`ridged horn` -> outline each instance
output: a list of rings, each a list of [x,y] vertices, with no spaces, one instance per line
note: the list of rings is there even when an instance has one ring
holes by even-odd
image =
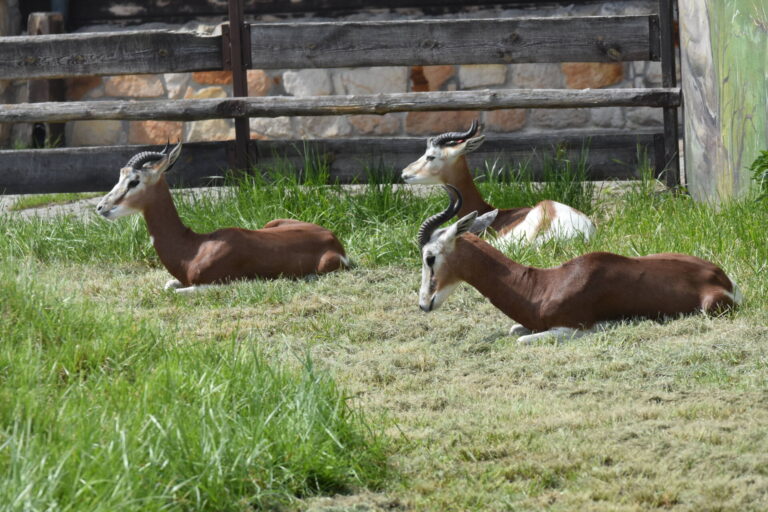
[[[136,169],[141,169],[145,163],[158,160],[166,156],[163,153],[147,151],[146,152],[142,152],[135,155],[130,159],[126,165],[126,167],[130,167]]]
[[[470,129],[465,132],[450,132],[444,133],[433,138],[432,141],[432,145],[440,146],[452,141],[465,140],[471,137],[477,133],[479,126],[478,122],[475,118],[472,122]]]
[[[418,240],[420,248],[423,248],[429,241],[435,229],[446,222],[456,214],[460,209],[462,205],[462,197],[458,190],[451,185],[443,185],[443,187],[449,195],[449,205],[444,211],[434,215],[425,220],[418,232]]]

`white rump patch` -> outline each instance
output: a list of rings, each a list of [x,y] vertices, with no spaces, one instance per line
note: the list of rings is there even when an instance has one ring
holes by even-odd
[[[586,215],[567,205],[555,201],[551,201],[554,211],[554,218],[549,220],[544,218],[546,214],[544,207],[539,204],[530,211],[523,221],[505,235],[492,242],[493,245],[499,248],[518,243],[527,244],[540,244],[552,239],[567,240],[582,236],[587,241],[593,236],[596,229],[593,223]],[[546,227],[542,231],[542,226]]]
[[[729,278],[732,286],[732,292],[725,292],[728,297],[737,305],[741,305],[743,301],[743,295],[741,291],[734,281]]]

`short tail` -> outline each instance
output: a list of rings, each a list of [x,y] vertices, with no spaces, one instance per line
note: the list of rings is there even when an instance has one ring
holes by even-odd
[[[343,268],[347,269],[351,269],[355,267],[357,267],[356,266],[355,262],[346,256],[340,256],[340,260],[343,267]]]
[[[732,290],[730,298],[737,306],[742,304],[743,300],[743,295],[741,291],[734,281],[729,279],[732,286]]]

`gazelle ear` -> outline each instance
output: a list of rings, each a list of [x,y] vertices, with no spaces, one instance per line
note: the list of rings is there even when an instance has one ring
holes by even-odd
[[[152,164],[151,168],[153,172],[162,173],[167,172],[174,164],[178,158],[180,154],[182,147],[182,143],[180,140],[179,143],[172,149],[170,153],[159,160],[153,164]]]
[[[447,228],[443,236],[447,239],[453,239],[462,235],[470,230],[477,217],[477,211],[473,211],[460,219],[454,224]]]
[[[496,218],[498,214],[498,209],[488,212],[476,218],[473,223],[470,227],[468,231],[471,233],[476,234],[480,233],[486,230],[492,223]]]
[[[478,149],[483,143],[485,139],[485,135],[481,135],[467,140],[462,151],[462,154],[470,153]]]

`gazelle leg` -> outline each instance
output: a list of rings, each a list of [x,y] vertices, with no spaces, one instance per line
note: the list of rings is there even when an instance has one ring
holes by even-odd
[[[197,292],[210,287],[213,285],[192,285],[192,286],[180,288],[175,288],[174,291],[179,294],[189,294]]]
[[[538,341],[551,339],[558,343],[568,340],[574,339],[589,333],[593,331],[590,330],[585,330],[563,327],[554,327],[546,331],[531,334],[519,337],[517,341],[518,344],[530,344]]]
[[[168,290],[181,288],[182,284],[179,280],[175,279],[170,279],[165,284],[163,289],[167,291]]]
[[[182,283],[176,279],[172,279],[167,281],[164,287],[164,290],[172,290],[177,293],[181,293],[186,294],[195,292],[208,287],[212,285],[194,285],[186,287],[183,287]]]
[[[510,328],[509,335],[512,336],[519,336],[528,335],[532,333],[530,329],[525,328],[522,324],[515,324]]]

